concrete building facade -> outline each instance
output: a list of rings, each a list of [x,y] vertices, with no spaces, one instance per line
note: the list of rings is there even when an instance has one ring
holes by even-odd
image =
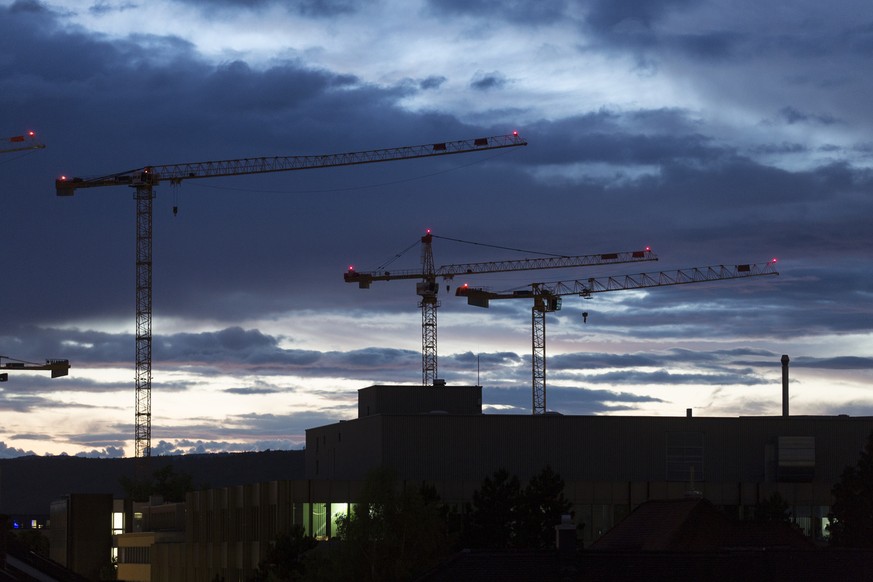
[[[306,430],[305,472],[302,479],[264,482],[190,492],[184,504],[144,508],[141,529],[117,537],[120,573],[137,580],[186,581],[244,581],[254,573],[277,536],[300,524],[307,534],[326,540],[335,535],[335,520],[358,500],[370,470],[380,467],[392,468],[401,482],[430,484],[455,511],[463,511],[484,478],[503,468],[525,481],[548,465],[562,476],[584,544],[591,544],[637,507],[649,500],[682,499],[692,490],[725,512],[740,519],[751,517],[757,504],[777,492],[789,504],[793,519],[813,541],[824,538],[833,487],[845,467],[855,464],[873,429],[873,417],[819,416],[740,417],[736,418],[592,416],[482,414],[481,386],[447,387],[372,386],[359,391],[359,418]]]
[[[590,543],[640,503],[652,499],[680,498],[692,489],[738,518],[750,517],[756,504],[777,491],[789,504],[794,518],[809,535],[821,539],[832,500],[831,490],[846,466],[855,464],[873,428],[873,417],[833,416],[717,417],[657,417],[482,414],[468,407],[462,415],[433,412],[436,402],[420,407],[414,393],[420,390],[430,400],[439,387],[403,387],[408,410],[389,397],[398,388],[375,386],[360,391],[362,401],[370,402],[370,415],[307,430],[306,478],[314,483],[362,481],[373,467],[391,467],[402,481],[433,483],[443,500],[460,508],[486,477],[503,468],[525,481],[548,465],[566,480],[565,493],[574,505],[577,522],[585,524],[584,539]],[[481,387],[456,387],[451,400],[481,402]],[[392,402],[390,412],[372,402]]]

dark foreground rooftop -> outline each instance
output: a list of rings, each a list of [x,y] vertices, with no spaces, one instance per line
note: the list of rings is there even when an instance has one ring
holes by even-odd
[[[770,582],[784,580],[848,581],[873,579],[873,550],[839,550],[826,548],[809,550],[746,550],[711,552],[686,552],[584,551],[562,560],[556,551],[525,552],[505,551],[463,551],[436,570],[420,578],[418,582],[474,582],[621,581],[674,582],[740,580],[744,582]]]

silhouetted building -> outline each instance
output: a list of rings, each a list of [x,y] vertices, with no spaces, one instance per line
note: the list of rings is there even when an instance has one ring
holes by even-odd
[[[91,580],[99,580],[111,569],[111,557],[112,539],[111,530],[113,507],[113,498],[111,494],[77,493],[51,503],[50,552],[50,559]]]
[[[731,519],[705,499],[699,498],[652,500],[642,503],[619,523],[594,542],[590,547],[591,551],[676,552],[707,552],[731,550],[771,550],[776,549],[813,550],[815,546],[810,539],[803,534],[797,525],[782,520],[756,521]]]
[[[183,554],[187,513],[185,503],[164,503],[160,496],[154,496],[147,502],[132,503],[130,509],[130,527],[120,531],[114,530],[114,547],[117,552],[117,579],[129,582],[148,582],[152,580],[171,580],[173,571],[184,571],[185,560]]]
[[[335,536],[335,520],[358,500],[369,472],[380,467],[392,468],[401,482],[433,484],[442,500],[460,512],[486,477],[503,468],[525,481],[548,465],[561,475],[586,547],[627,516],[631,525],[662,500],[674,500],[671,520],[685,512],[685,530],[660,529],[651,535],[662,542],[677,532],[706,526],[736,537],[740,531],[723,525],[732,520],[712,521],[714,508],[733,518],[750,519],[757,505],[777,492],[788,503],[793,523],[812,540],[824,536],[832,489],[846,465],[854,465],[873,428],[873,418],[840,416],[710,417],[650,417],[481,414],[481,386],[373,386],[359,391],[359,418],[306,430],[305,477],[297,480],[273,480],[190,492],[185,503],[133,509],[133,526],[117,537],[119,571],[134,580],[186,581],[244,580],[252,575],[278,535],[299,524],[306,533],[325,540]],[[504,571],[518,558],[518,575],[526,568],[568,573],[566,561],[553,551],[506,559]],[[620,550],[603,550],[572,566],[575,572],[608,576],[609,552],[641,554],[647,551],[630,547]],[[687,574],[699,574],[710,563],[728,564],[732,556],[712,547],[687,558]],[[468,573],[498,557],[472,551],[456,559],[457,566]],[[670,564],[663,556],[672,552],[669,544],[648,561],[638,561],[641,573]],[[749,568],[761,570],[760,553],[747,554]],[[684,500],[690,490],[712,503]],[[865,565],[866,556],[851,555]],[[792,547],[785,551],[812,553]]]
[[[750,518],[756,505],[776,491],[788,502],[794,521],[812,538],[822,538],[831,502],[831,489],[846,466],[854,465],[873,428],[872,417],[824,416],[724,417],[662,417],[481,414],[481,406],[467,406],[462,413],[443,413],[457,402],[481,402],[480,386],[425,387],[374,386],[359,391],[359,418],[306,430],[306,478],[312,482],[313,491],[363,481],[374,467],[391,467],[402,481],[433,483],[443,500],[458,507],[469,501],[484,478],[503,468],[525,481],[548,465],[566,480],[565,495],[573,502],[576,522],[584,524],[583,537],[587,544],[599,537],[633,509],[649,499],[681,499],[690,488],[697,491],[731,516]],[[341,494],[332,498],[318,497],[317,501],[343,504],[355,501]],[[438,400],[443,389],[448,402],[443,407]]]

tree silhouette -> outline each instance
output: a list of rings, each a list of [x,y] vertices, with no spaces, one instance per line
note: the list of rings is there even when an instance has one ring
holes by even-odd
[[[788,522],[790,519],[789,504],[778,491],[774,491],[769,497],[757,503],[754,510],[754,521],[777,521]]]
[[[317,546],[317,541],[311,536],[306,535],[302,526],[297,524],[287,533],[278,534],[274,543],[263,560],[259,564],[258,570],[249,582],[292,582],[304,579],[305,565],[303,558],[305,553]]]
[[[555,543],[555,526],[560,523],[562,514],[571,514],[572,504],[566,499],[563,492],[565,484],[561,476],[552,470],[550,466],[546,466],[540,473],[532,478],[522,492],[517,510],[516,546],[535,549],[553,547]]]
[[[873,548],[873,433],[872,431],[855,467],[849,465],[844,469],[839,482],[831,489],[834,500],[829,517],[831,522],[828,528],[830,535],[830,544],[835,546]]]
[[[424,486],[420,489],[410,485],[400,484],[391,470],[377,469],[368,476],[359,501],[349,514],[336,520],[341,543],[337,558],[334,562],[333,580],[368,580],[379,581],[410,580],[437,564],[449,551],[444,511],[433,489]]]
[[[127,498],[140,502],[148,501],[151,496],[160,495],[166,502],[183,502],[187,493],[194,490],[191,475],[183,473],[176,473],[171,464],[155,471],[149,479],[131,479],[123,475],[119,480]]]
[[[515,536],[517,513],[521,492],[518,477],[510,475],[505,469],[498,469],[493,475],[484,479],[479,489],[473,492],[471,510],[468,514],[467,525],[465,529],[465,541],[468,546],[474,548],[505,549],[512,546]]]
[[[520,487],[519,479],[504,469],[499,469],[491,476],[485,478],[478,490],[473,493],[473,500],[469,508],[463,540],[463,544],[471,548],[505,549],[510,548],[538,549],[553,547],[555,538],[555,527],[560,521],[562,515],[571,513],[571,504],[564,496],[564,480],[547,465],[540,473],[531,478],[524,488]]]

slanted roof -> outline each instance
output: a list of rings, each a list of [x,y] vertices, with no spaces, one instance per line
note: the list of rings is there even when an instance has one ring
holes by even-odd
[[[643,503],[623,520],[591,545],[591,550],[630,551],[711,551],[735,549],[791,548],[798,549],[813,549],[813,544],[794,525],[783,522],[742,522],[731,519],[704,499],[681,499],[677,500],[654,500]]]

